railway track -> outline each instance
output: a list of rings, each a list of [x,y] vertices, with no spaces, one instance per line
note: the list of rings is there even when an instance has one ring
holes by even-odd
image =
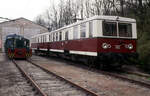
[[[4,62],[0,62],[1,63],[0,66],[1,66],[0,69],[0,96],[35,96],[36,92],[34,90],[33,92],[33,87],[31,86],[20,72],[16,67],[11,61],[7,60],[7,63],[6,61]],[[36,96],[38,96],[37,94]]]
[[[142,81],[138,79],[139,80],[132,78],[130,78],[130,77],[126,75],[126,76],[121,74],[113,73],[108,72],[99,70],[96,70],[96,72],[105,74],[111,76],[112,76],[119,79],[133,83],[137,84],[141,86],[143,86],[149,88],[150,88],[150,82]]]
[[[101,70],[94,68],[90,68],[87,66],[80,64],[75,63],[71,61],[65,60],[65,63],[66,62],[70,63],[72,65],[85,69],[95,72],[105,74],[103,75],[108,75],[122,80],[137,84],[141,86],[143,86],[149,88],[150,88],[150,80],[140,79],[139,80],[140,76],[142,79],[143,77],[146,78],[150,78],[148,75],[144,75],[139,73],[128,71],[124,70],[124,72],[127,74],[122,74],[111,72]],[[52,58],[54,59],[61,62],[64,62],[64,60],[63,60],[56,58]],[[134,75],[139,77],[137,79],[135,76],[135,78],[130,75]]]
[[[68,80],[67,80],[64,78],[52,72],[51,72],[48,70],[44,68],[43,67],[31,62],[32,61],[13,61],[19,69],[28,79],[32,84],[38,92],[40,95],[45,96],[99,96],[93,92],[90,91]]]
[[[105,75],[112,76],[112,77],[120,79],[126,81],[137,84],[141,86],[143,86],[149,88],[150,88],[150,80],[147,79],[150,79],[150,76],[138,73],[129,71],[125,71],[124,69],[124,72],[120,74],[120,73],[111,72],[100,70],[93,68],[88,68],[87,66],[83,66],[81,67],[86,69],[89,70],[90,70],[94,72],[101,73]],[[76,66],[81,66],[81,65],[82,64],[78,65]]]

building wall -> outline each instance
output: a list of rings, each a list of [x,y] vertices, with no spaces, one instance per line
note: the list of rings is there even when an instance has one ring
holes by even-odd
[[[42,33],[47,32],[48,32],[48,29],[39,25],[36,24],[31,21],[28,20],[24,18],[20,18],[15,20],[9,21],[5,21],[7,22],[0,23],[0,43],[1,41],[0,45],[1,43],[0,47],[2,47],[2,51],[4,51],[4,44],[6,36],[12,34],[16,34],[24,36],[26,38],[30,39],[31,36]]]

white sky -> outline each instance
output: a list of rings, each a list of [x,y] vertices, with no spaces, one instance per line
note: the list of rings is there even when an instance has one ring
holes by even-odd
[[[23,17],[30,20],[34,20],[37,15],[38,17],[38,15],[43,13],[47,9],[54,3],[56,3],[60,0],[1,0],[0,3],[0,17],[3,17],[11,19],[15,19],[21,17]]]

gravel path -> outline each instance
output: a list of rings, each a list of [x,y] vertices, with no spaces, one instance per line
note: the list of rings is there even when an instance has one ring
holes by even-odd
[[[111,76],[107,76],[99,73],[92,72],[88,70],[74,66],[68,64],[62,61],[62,62],[52,59],[47,59],[43,57],[35,56],[34,56],[30,59],[34,60],[32,61],[38,64],[41,64],[46,67],[50,70],[72,81],[77,84],[81,85],[81,86],[89,89],[97,93],[101,96],[150,96],[150,89],[134,84],[129,82],[120,80],[112,77]]]

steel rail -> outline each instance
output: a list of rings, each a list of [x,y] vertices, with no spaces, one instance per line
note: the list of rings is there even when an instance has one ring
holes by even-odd
[[[68,80],[61,76],[56,74],[57,73],[55,73],[51,71],[47,68],[45,68],[42,66],[38,64],[36,64],[29,60],[27,60],[28,62],[40,68],[46,72],[52,74],[60,79],[61,79],[69,83],[78,89],[79,89],[85,92],[89,95],[96,96],[100,96],[95,93],[89,90],[78,85],[74,83],[69,80]]]
[[[145,87],[150,88],[150,83],[143,82],[138,80],[132,79],[125,76],[120,75],[115,73],[106,72],[106,71],[97,70],[94,72],[100,73],[111,76],[115,78],[116,78],[126,81],[140,85]]]
[[[150,83],[145,82],[133,79],[129,78],[128,77],[117,74],[104,71],[93,68],[91,68],[92,70],[90,71],[100,73],[105,75],[109,75],[110,76],[121,80],[126,81],[137,84],[138,85],[143,86],[147,88],[150,88]],[[87,66],[75,64],[76,63],[71,62],[72,64],[76,66],[80,66],[82,68],[89,70],[89,68]],[[147,77],[149,76],[144,76]]]
[[[21,67],[14,61],[16,60],[12,60],[12,61],[20,71],[25,77],[27,79],[31,82],[32,86],[34,86],[34,87],[41,96],[47,96],[41,89],[35,81],[34,83],[34,81]]]
[[[143,74],[135,72],[129,71],[125,71],[126,73],[136,75],[147,78],[150,78],[150,75],[146,74]]]
[[[106,75],[113,76],[111,77],[117,78],[121,80],[126,81],[137,84],[141,86],[143,86],[149,88],[150,88],[150,83],[146,82],[133,79],[129,78],[128,77],[117,74],[104,71],[96,69],[97,68],[91,68],[91,71],[99,73]],[[71,62],[73,65],[82,67],[83,68],[89,70],[89,67],[79,64],[79,65],[72,62]],[[146,77],[150,78],[149,76],[143,75]],[[140,74],[136,74],[138,75],[140,76]],[[137,73],[133,73],[135,74]],[[142,74],[141,76],[143,76]],[[70,62],[70,61],[69,60],[69,62]],[[131,72],[130,71],[130,73],[131,73]]]

